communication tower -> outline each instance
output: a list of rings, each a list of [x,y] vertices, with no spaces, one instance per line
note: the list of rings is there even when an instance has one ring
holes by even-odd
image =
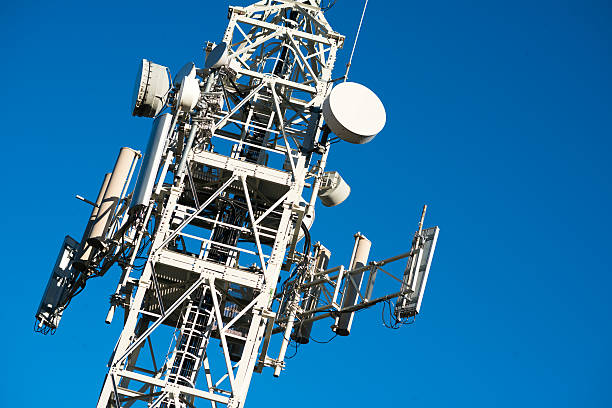
[[[118,308],[124,310],[123,330],[112,353],[97,408],[140,406],[174,408],[201,406],[206,399],[212,406],[243,407],[252,375],[269,366],[276,377],[282,372],[289,343],[308,344],[313,322],[330,318],[335,335],[348,336],[357,311],[395,299],[392,325],[399,325],[418,315],[438,235],[438,227],[423,229],[425,207],[407,252],[381,261],[369,261],[370,241],[358,232],[354,237],[354,247],[348,266],[330,267],[331,250],[312,241],[309,230],[314,221],[317,196],[326,207],[342,204],[351,190],[338,172],[325,170],[328,157],[335,141],[365,144],[385,127],[385,109],[376,95],[363,85],[331,78],[337,51],[343,47],[345,37],[331,28],[318,1],[261,1],[247,7],[229,7],[228,26],[219,44],[207,43],[204,66],[189,62],[172,77],[167,67],[142,59],[134,94],[133,115],[154,118],[150,138],[144,154],[126,147],[121,149],[112,172],[105,175],[96,201],[84,200],[94,207],[80,242],[66,236],[36,315],[38,332],[55,332],[71,299],[84,289],[89,279],[104,275],[116,264],[122,272],[105,321],[111,323]],[[375,294],[375,282],[383,278],[397,281],[393,293]],[[386,265],[403,259],[406,263],[398,277],[388,272]]]

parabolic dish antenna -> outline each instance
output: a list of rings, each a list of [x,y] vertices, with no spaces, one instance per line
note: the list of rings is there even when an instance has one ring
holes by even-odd
[[[205,69],[218,68],[225,66],[229,63],[228,48],[226,42],[222,42],[216,46],[210,52],[207,56],[205,62]]]
[[[345,82],[334,87],[323,103],[322,110],[326,123],[333,133],[342,139],[350,143],[361,144],[369,142],[383,129],[386,122],[386,113],[382,103],[375,93],[363,85],[352,82]]]
[[[195,106],[199,100],[200,94],[199,82],[197,78],[184,77],[181,83],[179,92],[177,97],[178,107],[183,110],[188,112],[192,110]]]
[[[170,80],[167,67],[159,65],[145,59],[142,59],[135,83],[132,108],[134,116],[154,117],[162,110],[165,105],[170,87]]]
[[[194,63],[193,62],[189,62],[182,67],[173,78],[175,86],[180,85],[183,79],[183,78],[188,77],[193,79],[196,75],[196,68]]]

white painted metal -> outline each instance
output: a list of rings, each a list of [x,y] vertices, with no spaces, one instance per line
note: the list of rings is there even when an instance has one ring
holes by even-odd
[[[133,115],[137,116],[154,117],[162,110],[166,102],[170,88],[170,81],[166,67],[154,63],[145,59],[143,59],[139,68],[135,85],[133,100]]]
[[[172,408],[200,406],[203,399],[215,407],[243,408],[253,374],[271,366],[274,375],[281,375],[290,341],[308,342],[313,321],[333,318],[337,334],[349,334],[356,311],[412,292],[413,280],[408,280],[399,292],[376,297],[372,292],[376,270],[401,283],[400,279],[381,268],[387,264],[422,252],[423,239],[415,239],[409,253],[378,262],[367,264],[370,242],[359,234],[348,271],[342,265],[327,270],[330,252],[320,244],[312,245],[309,231],[317,197],[331,206],[344,201],[351,190],[337,173],[324,171],[331,145],[322,131],[324,119],[338,136],[360,144],[372,138],[384,125],[384,112],[366,92],[365,103],[354,108],[373,116],[376,126],[363,125],[329,99],[337,50],[343,47],[344,37],[331,29],[316,1],[263,1],[247,7],[230,7],[228,27],[219,46],[210,49],[203,71],[189,64],[177,74],[181,88],[166,89],[161,73],[165,68],[148,62],[140,68],[159,79],[139,78],[136,115],[155,116],[164,106],[171,112],[156,119],[152,138],[133,198],[135,206],[128,212],[114,174],[105,190],[115,207],[109,209],[104,198],[95,222],[101,222],[99,214],[109,214],[103,225],[114,225],[110,232],[94,230],[100,246],[93,256],[81,260],[82,273],[70,278],[68,284],[83,286],[89,277],[104,274],[112,264],[119,264],[123,270],[106,319],[110,323],[117,308],[124,309],[123,329],[113,352],[97,408],[142,406]],[[361,87],[349,83],[335,87],[341,101]],[[275,359],[267,355],[273,340],[278,338],[280,352]],[[366,296],[358,292],[367,275]],[[326,116],[324,103],[332,107]],[[418,277],[424,288],[425,275]]]
[[[99,212],[99,210],[111,177],[111,173],[106,173],[103,180],[102,184],[97,197],[88,222],[81,240],[81,246],[84,246],[85,242],[91,237],[91,233],[92,227],[96,220]],[[89,247],[80,254],[80,259],[84,261],[89,259],[91,254],[92,248]]]
[[[407,264],[404,276],[402,288],[406,293],[398,299],[395,310],[395,314],[400,318],[409,317],[413,317],[419,313],[436,245],[439,232],[439,227],[423,230],[420,240],[422,240],[420,249],[417,254],[413,255],[408,258]]]
[[[180,88],[177,99],[178,99],[178,107],[183,110],[189,112],[194,108],[198,101],[200,97],[200,92],[199,83],[198,79],[186,76],[181,80]]]
[[[228,65],[229,61],[228,54],[228,46],[226,42],[222,42],[214,47],[207,56],[205,62],[205,69],[215,69],[224,66]]]
[[[74,273],[71,267],[71,261],[75,258],[78,248],[78,243],[69,236],[66,236],[61,248],[44,293],[36,315],[37,322],[36,326],[38,330],[42,330],[46,327],[51,330],[55,330],[58,326],[62,316],[63,308],[58,309],[58,305],[62,304],[65,297],[66,293],[70,288],[70,284],[73,280],[72,276]]]
[[[174,85],[180,85],[185,77],[194,78],[195,80],[196,74],[196,68],[194,63],[193,62],[189,62],[183,66],[177,73],[174,77],[173,79]]]
[[[364,298],[360,291],[364,275],[364,271],[358,269],[363,267],[367,264],[369,254],[371,247],[371,242],[363,235],[358,232],[355,236],[355,242],[353,252],[350,263],[350,271],[347,275],[344,292],[341,304],[343,308],[349,308],[355,306],[358,302]],[[349,336],[355,312],[346,312],[337,316],[333,327],[332,328],[339,336]]]
[[[375,93],[363,85],[352,82],[345,82],[335,86],[325,100],[322,107],[324,116],[331,131],[342,139],[351,143],[362,144],[369,142],[383,129],[386,122],[386,113],[382,103]]]
[[[157,177],[162,157],[167,141],[172,121],[172,114],[164,114],[157,117],[154,121],[151,133],[141,166],[131,202],[131,207],[144,205],[148,205],[150,200],[154,184]]]
[[[136,160],[138,160],[139,153],[131,148],[123,147],[121,149],[110,178],[98,211],[95,222],[92,225],[90,236],[93,238],[103,239],[109,229],[113,214],[120,200],[123,198],[122,193],[126,187],[131,170]]]
[[[334,172],[325,172],[323,175],[318,195],[323,205],[330,207],[340,204],[346,200],[350,194],[350,187],[338,172],[332,171]]]

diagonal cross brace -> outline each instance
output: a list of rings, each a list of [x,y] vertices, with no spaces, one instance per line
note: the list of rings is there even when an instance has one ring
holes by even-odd
[[[263,255],[262,249],[259,237],[259,233],[257,231],[257,227],[253,211],[247,184],[246,183],[246,175],[243,174],[240,176],[245,195],[246,202],[248,207],[249,215],[251,222],[252,226],[259,257],[264,276],[267,276],[267,270]]]
[[[239,109],[256,95],[266,83],[265,81],[262,81],[248,96],[243,99],[237,104],[236,104],[234,108],[217,123],[214,126],[212,130],[214,131],[224,126],[228,119],[230,119]]]
[[[232,175],[213,195],[203,203],[201,207],[200,207],[174,230],[171,235],[162,242],[155,250],[155,252],[164,247],[187,225],[205,209],[209,205],[234,181],[237,177],[236,175]]]
[[[225,324],[221,330],[223,332],[224,332],[228,329],[237,321],[248,311],[254,306],[262,295],[263,293],[257,296],[244,308],[231,320],[226,324]]]
[[[204,277],[199,277],[196,281],[188,290],[184,292],[166,312],[167,313],[162,316],[150,327],[135,341],[130,345],[121,357],[116,360],[113,366],[117,366],[137,347],[160,325],[164,322],[166,318],[172,314],[196,289],[198,289],[204,280]]]
[[[210,286],[214,310],[217,322],[217,327],[222,346],[226,364],[228,377],[229,379],[231,388],[234,393],[234,389],[235,391],[234,382],[235,381],[234,377],[232,365],[229,357],[229,353],[226,339],[225,335],[223,331],[223,324],[219,304],[217,297],[217,290],[215,289],[214,278],[208,280]]]
[[[273,98],[275,108],[277,113],[279,125],[283,139],[286,151],[287,156],[290,163],[291,168],[294,178],[297,178],[296,168],[296,164],[294,162],[289,143],[286,134],[284,124],[284,119],[281,111],[277,94],[274,88],[274,82],[270,82],[269,85]],[[294,141],[298,149],[301,147],[294,137]]]

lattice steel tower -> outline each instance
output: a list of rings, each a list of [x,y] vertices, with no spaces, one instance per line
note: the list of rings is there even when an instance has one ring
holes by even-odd
[[[289,342],[308,343],[313,322],[326,318],[333,319],[332,330],[338,335],[349,335],[355,311],[395,299],[392,325],[400,325],[419,311],[439,228],[423,229],[424,211],[408,252],[379,262],[367,262],[371,242],[358,232],[349,266],[327,267],[332,253],[321,244],[311,242],[310,232],[317,196],[326,207],[342,203],[351,190],[337,172],[324,170],[333,142],[366,143],[382,130],[385,123],[385,108],[373,92],[361,85],[331,78],[336,55],[345,39],[330,27],[317,0],[279,1],[264,0],[247,7],[230,7],[228,26],[220,44],[207,43],[204,67],[189,62],[172,79],[165,67],[143,59],[134,98],[133,115],[155,118],[145,154],[123,147],[112,172],[105,175],[97,200],[91,202],[93,210],[81,241],[66,237],[36,316],[38,331],[54,331],[71,299],[83,289],[88,279],[103,275],[115,264],[123,270],[106,319],[110,324],[117,308],[124,308],[124,328],[113,351],[97,408],[140,406],[178,408],[201,406],[204,399],[214,406],[243,407],[252,374],[270,366],[277,377],[282,370]],[[376,276],[397,279],[397,291],[374,296]],[[408,259],[398,278],[382,268],[399,259]],[[278,338],[278,354],[271,358],[273,340]],[[139,166],[135,183],[129,182]]]

